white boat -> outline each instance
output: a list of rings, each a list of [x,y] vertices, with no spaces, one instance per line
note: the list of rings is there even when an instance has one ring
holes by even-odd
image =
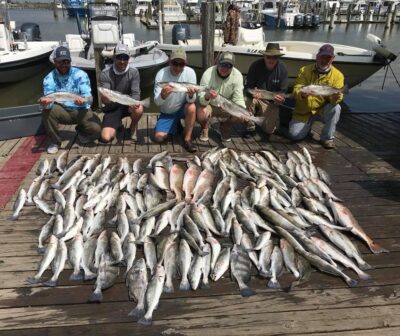
[[[134,14],[135,16],[144,15],[145,12],[149,10],[149,4],[151,9],[152,7],[152,0],[138,0],[136,3]]]
[[[264,7],[261,11],[261,13],[264,18],[264,22],[267,27],[276,28],[291,28],[295,27],[295,22],[296,16],[300,14],[300,4],[296,1],[289,1],[284,3],[281,16],[279,19],[279,12],[278,3],[283,3],[278,0],[269,0],[264,3]]]
[[[397,57],[385,48],[381,43],[380,39],[372,35],[367,35],[372,40],[372,46],[371,50],[345,45],[333,44],[336,56],[334,65],[345,74],[347,86],[352,87],[362,82],[381,68],[386,65],[388,61],[392,61]],[[252,63],[262,57],[260,52],[265,50],[267,43],[264,38],[263,28],[247,29],[240,27],[238,34],[238,43],[236,46],[228,45],[224,45],[222,30],[216,30],[215,35],[215,59],[217,59],[220,53],[226,51],[234,52],[236,59],[236,66],[243,75],[247,75],[249,67]],[[314,63],[319,49],[325,42],[289,41],[268,41],[279,43],[283,53],[285,53],[282,60],[288,68],[289,84],[293,85],[294,81],[297,76],[299,70],[302,66]],[[184,47],[188,56],[188,65],[196,69],[202,70],[202,48],[201,39],[190,39],[185,43],[179,40],[179,45],[167,44],[161,44],[157,46],[168,54],[173,50],[181,46]]]
[[[95,72],[95,66],[94,43],[103,45],[101,53],[106,65],[112,63],[113,51],[116,44],[120,41],[128,46],[130,55],[129,64],[139,70],[141,81],[141,88],[149,87],[153,85],[155,76],[159,69],[165,65],[168,61],[168,57],[166,53],[157,48],[158,42],[154,41],[140,42],[136,41],[133,33],[121,35],[122,27],[119,17],[119,7],[115,4],[103,5],[105,4],[91,4],[89,12],[90,13],[88,30],[80,35],[76,34],[66,34],[66,43],[70,50],[72,61],[72,65],[92,74]]]
[[[47,60],[49,55],[58,44],[58,41],[18,41],[14,40],[11,30],[14,28],[9,25],[13,25],[12,21],[7,21],[0,16],[0,83],[7,83],[20,81],[29,77],[46,67],[48,63]]]
[[[185,21],[187,20],[187,16],[183,11],[181,5],[175,0],[165,0],[163,4],[163,16],[164,14],[163,21],[165,23],[172,23]]]
[[[380,13],[381,15],[386,14],[392,4],[393,11],[396,7],[396,15],[398,15],[400,11],[400,1],[398,0],[385,0],[387,1],[383,1],[383,2],[380,9]]]

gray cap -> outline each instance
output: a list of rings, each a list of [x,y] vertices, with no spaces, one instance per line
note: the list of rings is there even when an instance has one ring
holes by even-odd
[[[171,61],[175,59],[181,59],[185,61],[186,63],[187,59],[187,58],[185,50],[181,47],[178,48],[173,50],[170,55],[170,59]]]
[[[224,52],[220,55],[219,62],[220,63],[228,63],[232,65],[233,67],[235,64],[235,57],[233,53],[226,51],[228,52]]]
[[[120,43],[118,43],[115,48],[114,51],[114,56],[121,55],[128,55],[129,57],[129,49],[127,45]]]

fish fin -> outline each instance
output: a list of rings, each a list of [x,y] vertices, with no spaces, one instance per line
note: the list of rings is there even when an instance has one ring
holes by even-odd
[[[152,320],[151,318],[147,318],[143,317],[137,322],[140,324],[145,325],[143,326],[148,326],[152,325]]]
[[[370,245],[369,243],[369,247],[371,251],[375,254],[386,253],[390,252],[389,251],[378,244],[373,242],[372,241]]]
[[[167,286],[165,285],[163,289],[163,292],[166,293],[174,293],[174,288],[171,284],[171,286]]]
[[[79,281],[84,279],[84,278],[81,272],[77,273],[79,274],[74,273],[73,272],[69,278],[70,281]]]
[[[56,287],[57,283],[57,281],[55,280],[50,279],[44,282],[42,282],[43,285],[49,287]]]
[[[260,270],[259,272],[259,276],[260,275],[263,277],[267,277],[265,278],[271,277],[271,272],[269,271],[264,271]]]
[[[279,284],[278,280],[271,278],[270,281],[269,281],[267,286],[270,288],[277,289],[281,288],[280,284]]]
[[[30,278],[27,278],[27,282],[31,284],[36,284],[40,282],[41,282],[41,278],[32,277],[28,277]]]
[[[129,316],[137,318],[142,318],[144,316],[145,312],[145,310],[143,309],[141,309],[137,307],[136,307],[128,313],[128,317]]]
[[[246,287],[241,289],[240,288],[240,293],[242,297],[249,297],[254,295],[257,293],[254,290],[248,287]]]
[[[150,105],[150,97],[147,98],[141,101],[141,103],[143,106],[148,108]]]
[[[88,301],[90,303],[101,303],[103,299],[103,296],[101,291],[98,292],[95,290],[90,297]]]
[[[190,284],[188,280],[186,279],[182,279],[181,284],[180,282],[179,290],[183,291],[187,291],[190,290]]]

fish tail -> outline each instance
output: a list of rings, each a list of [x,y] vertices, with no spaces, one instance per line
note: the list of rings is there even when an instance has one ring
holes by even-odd
[[[358,273],[358,274],[360,278],[360,279],[365,280],[367,280],[371,278],[372,277],[368,274],[362,271]]]
[[[78,272],[73,272],[69,278],[70,281],[76,281],[83,280],[83,276],[81,272],[80,271]]]
[[[39,254],[43,254],[45,251],[45,247],[41,246],[42,247],[38,247],[38,252]]]
[[[373,242],[372,241],[369,245],[370,250],[375,254],[386,253],[390,252],[389,251],[378,244]]]
[[[36,284],[40,282],[41,280],[40,276],[39,278],[35,277],[28,277],[27,280],[28,283],[32,284]]]
[[[182,278],[179,288],[179,290],[184,291],[186,291],[190,290],[190,286],[189,282],[187,278],[186,279]]]
[[[364,260],[360,259],[362,260],[358,260],[359,268],[364,271],[374,269],[374,267],[364,261]]]
[[[200,288],[203,289],[209,289],[210,287],[210,285],[208,281],[206,282],[205,283],[203,279],[200,284]]]
[[[141,101],[141,103],[143,106],[148,108],[150,105],[150,97],[147,98]]]
[[[57,281],[55,280],[50,279],[44,282],[42,282],[44,286],[51,287],[56,287],[57,283]]]
[[[358,285],[358,281],[357,281],[353,279],[349,278],[344,280],[346,281],[346,282],[349,287],[356,287]]]
[[[137,322],[140,324],[145,325],[143,326],[148,326],[152,325],[152,318],[150,317],[151,318],[147,318],[144,316]]]
[[[278,289],[281,288],[280,284],[277,279],[271,278],[270,281],[269,281],[267,286],[270,288],[274,289]]]
[[[15,215],[13,215],[9,218],[13,221],[14,221],[18,220],[19,214]]]
[[[249,297],[254,295],[257,293],[254,290],[246,286],[247,287],[245,287],[241,289],[240,288],[240,293],[242,297]]]
[[[85,270],[84,279],[86,281],[91,280],[97,278],[97,274],[92,272],[88,270],[86,272]]]
[[[174,289],[173,285],[164,285],[163,292],[166,293],[174,293]]]
[[[142,318],[144,316],[145,312],[146,311],[142,308],[138,308],[138,306],[135,307],[135,308],[128,313],[128,317],[129,316],[137,318]]]
[[[97,291],[97,288],[92,294],[90,297],[88,302],[91,303],[101,303],[103,299],[103,296],[101,290]]]

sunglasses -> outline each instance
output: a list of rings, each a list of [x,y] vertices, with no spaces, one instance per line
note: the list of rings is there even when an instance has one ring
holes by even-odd
[[[116,59],[121,61],[125,61],[129,60],[130,57],[127,55],[119,55],[115,56]]]
[[[183,67],[185,66],[185,62],[183,62],[171,61],[171,65],[178,67]]]
[[[265,58],[267,59],[271,59],[276,60],[280,57],[276,56],[267,56],[266,54]]]
[[[232,64],[228,63],[219,63],[219,66],[222,68],[230,69],[234,66]]]
[[[72,62],[69,60],[63,60],[59,61],[56,61],[54,62],[60,65],[68,65]]]

